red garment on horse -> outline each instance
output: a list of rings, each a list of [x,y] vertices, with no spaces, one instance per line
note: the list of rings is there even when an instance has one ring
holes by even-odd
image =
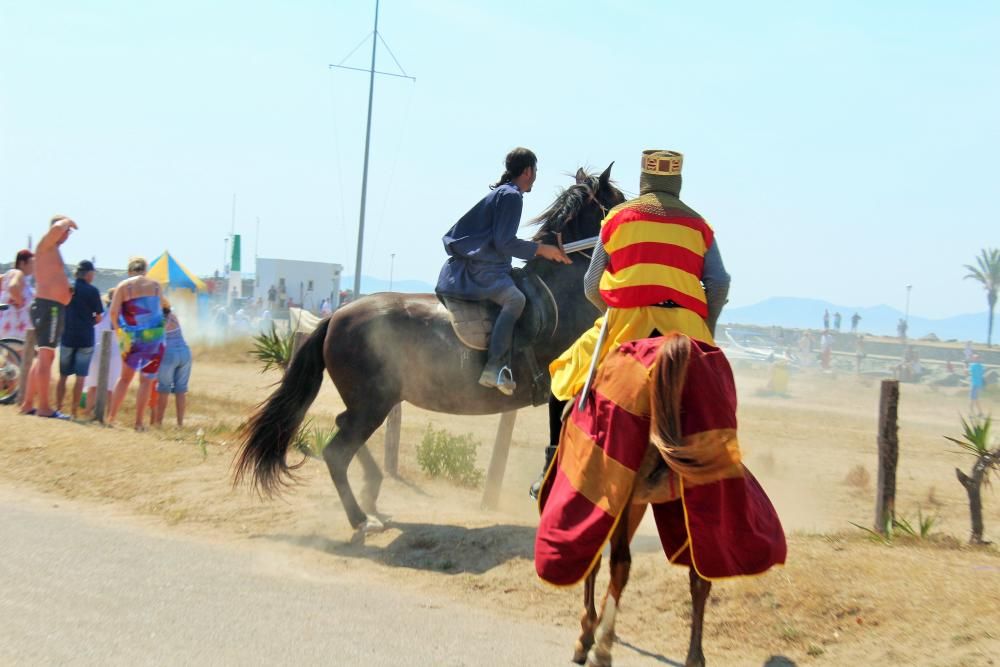
[[[691,339],[691,350],[681,397],[681,445],[662,453],[671,471],[671,501],[653,504],[653,511],[664,552],[671,563],[693,566],[701,577],[711,579],[762,573],[775,564],[784,563],[787,549],[782,526],[765,492],[741,460],[736,431],[736,392],[732,371],[723,353],[716,347]],[[556,462],[549,470],[540,495],[541,517],[535,544],[535,569],[542,579],[555,585],[572,585],[586,577],[612,533],[631,494],[636,475],[650,442],[650,383],[662,346],[669,336],[625,343],[605,360],[597,374],[583,410],[573,409],[564,425]]]

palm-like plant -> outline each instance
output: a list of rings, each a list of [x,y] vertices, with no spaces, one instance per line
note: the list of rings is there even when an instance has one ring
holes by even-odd
[[[991,438],[990,433],[991,417],[980,420],[962,421],[963,432],[960,438],[944,437],[961,448],[962,452],[972,455],[976,460],[972,469],[972,474],[968,475],[956,467],[956,475],[959,481],[966,490],[969,497],[972,528],[970,540],[971,544],[987,544],[983,539],[984,529],[982,507],[981,488],[984,483],[988,485],[990,473],[1000,473],[1000,447],[991,450]]]
[[[250,353],[265,365],[261,372],[265,372],[274,367],[286,369],[291,359],[294,343],[294,335],[290,333],[284,335],[278,332],[273,323],[270,332],[263,332],[253,337],[253,348]]]
[[[967,279],[973,279],[981,283],[986,291],[989,311],[987,344],[991,347],[994,311],[1000,288],[1000,248],[981,249],[981,253],[976,259],[976,265],[963,265],[968,272],[963,278]]]

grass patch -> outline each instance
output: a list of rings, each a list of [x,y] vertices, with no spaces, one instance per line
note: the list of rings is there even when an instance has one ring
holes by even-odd
[[[476,453],[479,443],[471,434],[456,436],[443,429],[436,430],[428,426],[421,443],[417,448],[417,461],[421,469],[430,477],[443,477],[464,486],[476,488],[483,482],[484,471],[476,467]]]

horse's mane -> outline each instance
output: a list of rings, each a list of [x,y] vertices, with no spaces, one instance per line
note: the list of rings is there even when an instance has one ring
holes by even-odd
[[[580,183],[576,183],[563,190],[549,207],[529,222],[540,227],[531,239],[535,242],[545,242],[554,234],[563,230],[566,224],[571,221],[597,191],[599,187],[599,177],[588,174],[587,181]]]

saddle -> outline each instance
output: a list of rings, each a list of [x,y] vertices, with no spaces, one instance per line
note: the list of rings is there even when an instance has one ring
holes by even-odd
[[[555,333],[558,323],[558,310],[555,298],[545,283],[535,274],[516,268],[511,272],[515,285],[524,293],[526,300],[525,308],[515,327],[512,358],[519,354],[525,354],[533,379],[533,401],[536,405],[547,400],[548,388],[533,351],[533,345],[550,337]],[[473,301],[438,295],[439,299],[448,313],[454,333],[461,343],[471,350],[484,351],[488,349],[489,338],[500,307],[489,301]],[[540,399],[534,394],[545,394]]]

